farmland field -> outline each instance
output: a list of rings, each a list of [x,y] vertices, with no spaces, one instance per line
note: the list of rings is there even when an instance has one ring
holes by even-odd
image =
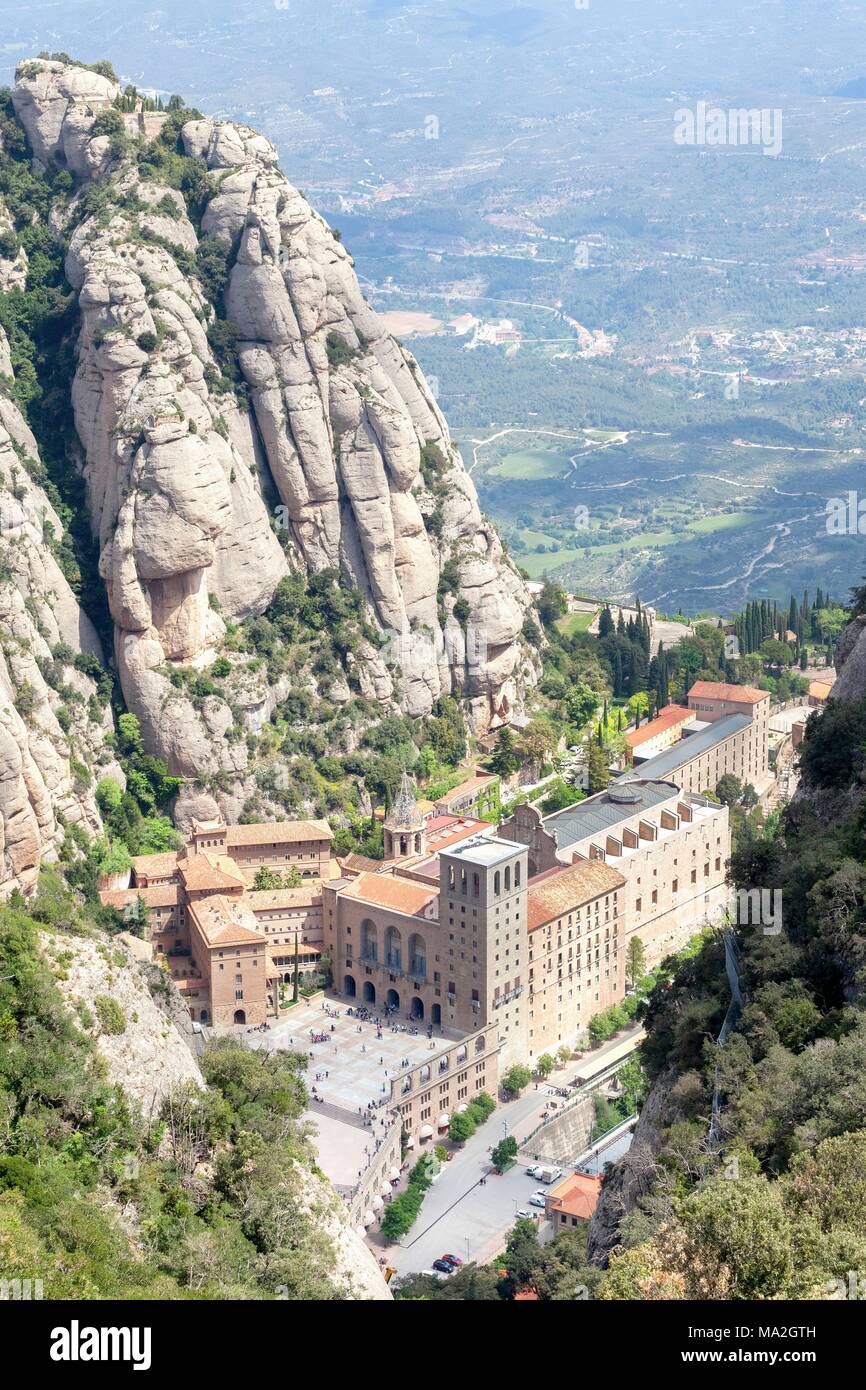
[[[515,560],[533,580],[549,574],[574,592],[602,593],[624,600],[637,595],[665,611],[694,613],[706,607],[727,615],[752,596],[764,595],[784,601],[789,593],[815,584],[816,573],[835,596],[843,598],[866,565],[866,541],[858,535],[827,535],[826,503],[863,483],[859,448],[821,447],[802,435],[784,443],[749,437],[742,423],[726,431],[716,430],[621,434],[607,431],[607,442],[590,443],[590,431],[576,432],[573,459],[559,450],[545,448],[545,432],[521,431],[519,453],[508,433],[495,439],[460,441],[464,454],[473,458],[473,474],[483,505],[497,522]]]
[[[551,451],[540,450],[509,453],[493,469],[495,476],[518,481],[529,481],[560,477],[570,466],[569,456]]]

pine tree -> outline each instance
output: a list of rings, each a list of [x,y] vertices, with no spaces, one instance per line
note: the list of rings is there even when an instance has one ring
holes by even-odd
[[[628,694],[633,695],[646,689],[648,681],[648,662],[643,651],[639,646],[634,647],[628,683]]]
[[[660,679],[658,688],[659,706],[664,707],[668,705],[670,700],[668,678],[668,660],[667,655],[662,644],[660,642],[658,655],[660,674]]]
[[[624,692],[624,687],[623,666],[621,653],[619,647],[615,649],[612,663],[613,681],[613,692],[615,697],[621,697]]]

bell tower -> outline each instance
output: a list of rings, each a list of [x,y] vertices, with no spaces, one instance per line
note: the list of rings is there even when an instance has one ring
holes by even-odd
[[[404,768],[399,790],[393,805],[384,820],[384,851],[386,861],[396,861],[423,856],[427,851],[427,840],[425,818],[417,803],[414,788]]]

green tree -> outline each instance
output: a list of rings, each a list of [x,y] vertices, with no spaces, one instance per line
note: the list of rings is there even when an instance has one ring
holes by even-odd
[[[630,938],[626,953],[626,980],[629,988],[634,989],[638,981],[646,972],[646,952],[640,937],[635,934]]]
[[[588,791],[591,796],[606,789],[610,782],[609,761],[605,751],[595,743],[590,743],[587,747],[586,759],[587,767]]]
[[[474,1135],[477,1127],[475,1120],[468,1112],[456,1113],[451,1116],[449,1127],[449,1139],[458,1144],[463,1144]]]
[[[510,776],[520,768],[520,758],[516,750],[514,737],[510,730],[504,727],[499,731],[495,750],[490,760],[491,770],[501,777],[506,778]]]
[[[502,1089],[509,1093],[517,1095],[531,1082],[531,1072],[529,1068],[519,1064],[515,1064],[506,1072],[501,1081]]]
[[[516,1159],[518,1151],[517,1141],[513,1137],[509,1136],[500,1141],[494,1148],[491,1156],[493,1165],[500,1174],[513,1164]]]

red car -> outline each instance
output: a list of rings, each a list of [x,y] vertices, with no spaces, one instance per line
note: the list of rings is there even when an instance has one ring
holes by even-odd
[[[448,1264],[454,1269],[459,1268],[463,1262],[461,1259],[450,1254],[446,1254],[441,1257],[442,1262]]]

